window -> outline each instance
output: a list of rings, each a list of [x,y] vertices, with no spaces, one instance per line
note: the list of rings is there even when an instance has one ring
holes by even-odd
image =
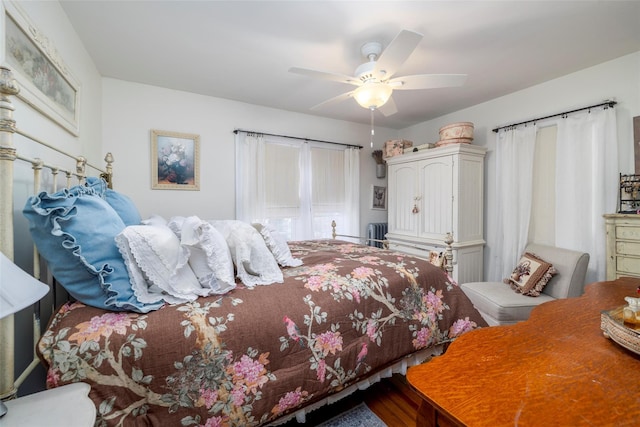
[[[305,141],[300,139],[257,135],[238,131],[236,138],[236,215],[238,219],[249,222],[262,222],[271,224],[289,240],[327,238],[331,236],[331,220],[345,226],[340,229],[357,232],[359,213],[358,193],[359,183],[359,150],[340,145]]]

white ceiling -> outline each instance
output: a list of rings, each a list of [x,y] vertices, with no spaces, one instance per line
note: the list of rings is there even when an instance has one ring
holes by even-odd
[[[370,113],[351,99],[330,107],[310,110],[312,106],[354,88],[342,83],[318,80],[287,72],[292,66],[352,75],[359,64],[367,61],[360,54],[361,45],[369,41],[379,41],[385,46],[404,28],[424,34],[424,38],[395,76],[414,74],[463,73],[469,75],[465,85],[457,88],[393,92],[398,113],[387,118],[376,112],[376,125],[399,129],[474,105],[640,50],[640,1],[245,1],[76,1],[60,0],[62,6],[103,76],[303,113],[369,124]]]

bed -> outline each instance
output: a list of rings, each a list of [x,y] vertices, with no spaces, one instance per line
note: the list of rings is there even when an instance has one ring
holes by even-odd
[[[57,308],[41,336],[36,337],[38,358],[47,370],[47,388],[83,381],[91,386],[90,396],[97,409],[97,426],[170,425],[244,426],[277,425],[294,418],[302,422],[307,412],[343,397],[374,382],[442,352],[445,346],[464,332],[487,325],[448,273],[425,259],[338,239],[284,242],[266,224],[240,224],[236,221],[213,221],[192,217],[138,219],[134,203],[109,187],[111,162],[106,173],[92,179],[78,169],[78,182],[64,190],[35,192],[25,203],[23,213],[28,219],[31,234],[55,279],[74,297]],[[165,246],[178,240],[180,254],[166,275],[157,261],[153,268],[141,262],[141,243],[132,237],[155,228],[163,229],[150,240]],[[228,263],[210,263],[217,253],[204,244],[214,238],[224,237],[232,263],[230,281]],[[270,265],[275,278],[252,281],[263,272],[254,257],[254,244],[270,251],[260,259]],[[0,130],[3,148],[12,150],[12,131]],[[2,117],[11,117],[10,101],[0,104]],[[187,286],[194,276],[206,292]],[[2,201],[11,196],[11,189],[2,186]],[[151,251],[167,265],[158,248],[150,244]],[[194,241],[187,242],[195,229],[202,231]],[[95,289],[108,289],[98,301]],[[100,282],[88,290],[86,279]],[[17,158],[1,161],[2,173],[7,173],[6,162]],[[2,341],[12,343],[5,328]],[[3,239],[12,232],[3,227]],[[3,372],[2,388],[9,381]],[[67,242],[50,241],[52,235]],[[3,84],[0,91],[12,95]],[[3,253],[14,254],[3,245]]]

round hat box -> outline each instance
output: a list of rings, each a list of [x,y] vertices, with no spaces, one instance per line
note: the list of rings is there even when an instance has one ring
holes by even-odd
[[[440,141],[454,140],[455,138],[459,143],[463,140],[469,142],[473,140],[474,124],[470,122],[458,122],[441,127],[439,130]]]

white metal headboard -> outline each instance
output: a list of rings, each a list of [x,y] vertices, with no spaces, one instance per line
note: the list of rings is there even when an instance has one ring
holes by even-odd
[[[111,187],[113,156],[109,153],[105,156],[106,168],[102,169],[87,162],[86,158],[69,154],[50,144],[40,140],[17,128],[13,115],[15,108],[10,98],[19,92],[19,87],[10,69],[6,67],[0,67],[0,251],[13,261],[14,257],[14,161],[21,161],[31,164],[33,171],[33,195],[41,191],[42,169],[48,170],[52,177],[52,191],[56,191],[58,176],[66,178],[66,186],[70,187],[76,182],[81,184],[85,180],[87,167],[96,171]],[[17,396],[17,389],[37,365],[39,361],[35,353],[35,346],[40,335],[40,321],[38,313],[34,310],[34,348],[33,360],[16,379],[14,373],[15,368],[14,361],[14,319],[13,315],[0,319],[0,399],[5,400]],[[33,159],[20,155],[14,144],[14,134],[19,134],[25,138],[56,152],[75,162],[75,168],[67,169],[47,163],[37,158]],[[39,280],[41,276],[39,256],[34,247],[33,276]]]

